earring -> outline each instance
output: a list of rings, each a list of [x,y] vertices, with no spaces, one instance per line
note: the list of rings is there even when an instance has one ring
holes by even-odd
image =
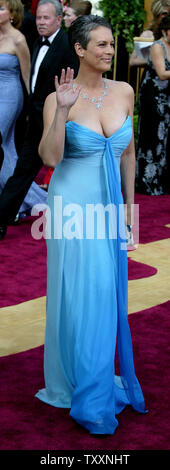
[[[12,17],[10,20],[11,24],[12,24],[14,20],[13,19]]]

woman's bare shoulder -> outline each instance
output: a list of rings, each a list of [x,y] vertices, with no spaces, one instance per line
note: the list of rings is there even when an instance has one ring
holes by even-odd
[[[12,36],[15,43],[17,45],[26,41],[25,37],[19,30],[15,29],[14,29],[12,33]]]
[[[128,83],[123,81],[109,80],[107,80],[109,88],[110,88],[113,93],[115,93],[115,91],[120,92],[127,95],[127,94],[131,95],[135,94],[134,93],[133,87]]]
[[[164,57],[164,52],[162,47],[160,43],[156,42],[154,42],[150,50],[150,55],[151,59],[155,58]]]

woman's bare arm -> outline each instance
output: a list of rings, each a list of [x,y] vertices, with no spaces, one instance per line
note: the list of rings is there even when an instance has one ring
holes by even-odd
[[[161,80],[166,80],[170,79],[170,70],[166,70],[165,65],[165,60],[163,50],[161,45],[157,43],[154,43],[152,47],[150,53],[150,55],[153,65],[158,76]]]
[[[52,94],[48,96],[45,102],[43,114],[44,126],[43,134],[39,146],[39,154],[42,159],[44,164],[51,167],[55,167],[63,158],[65,138],[65,124],[67,120],[70,108],[76,101],[78,97],[80,90],[80,86],[73,90],[73,77],[74,73],[73,69],[68,68],[66,73],[63,69],[61,76],[60,83],[58,83],[58,79],[56,76],[55,81],[56,93],[52,93]]]
[[[39,145],[39,154],[43,161],[44,165],[51,167],[55,167],[61,160],[63,156],[64,149],[65,133],[65,125],[67,118],[68,113],[64,110],[57,109],[56,94],[55,92],[49,95],[46,99],[44,106],[43,112],[43,116],[44,128],[42,138]]]
[[[147,63],[148,59],[142,58],[137,56],[136,50],[134,47],[134,49],[131,55],[130,54],[129,63],[130,67],[135,66],[145,66]],[[142,37],[144,38],[148,38],[153,39],[153,34],[151,30],[146,30],[142,32],[140,36],[142,41]]]
[[[16,54],[18,58],[20,65],[21,70],[21,74],[27,90],[29,95],[30,89],[29,83],[30,75],[30,53],[25,39],[23,35],[22,34],[18,34],[15,40],[16,52]]]
[[[122,189],[124,200],[124,202],[127,206],[127,218],[126,223],[129,225],[133,225],[133,212],[134,196],[135,174],[135,155],[134,134],[128,146],[123,153],[121,159],[121,179]],[[129,96],[128,95],[129,107],[129,115],[132,121],[133,126],[133,121],[134,99],[134,94],[133,89],[129,86],[128,92]]]

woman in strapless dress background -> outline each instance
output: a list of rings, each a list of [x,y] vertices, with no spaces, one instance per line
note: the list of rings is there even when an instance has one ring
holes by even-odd
[[[24,35],[16,28],[20,28],[24,13],[24,9],[20,0],[1,0],[0,3],[0,130],[2,138],[2,145],[4,153],[4,157],[0,173],[0,195],[9,177],[13,174],[18,156],[16,151],[15,142],[15,129],[16,121],[23,107],[23,91],[20,77],[22,76],[27,92],[29,93],[30,61],[30,53]],[[24,212],[27,208],[31,208],[34,204],[46,201],[46,196],[43,190],[34,182],[32,187],[27,194],[27,203],[23,203],[19,212]]]
[[[44,359],[45,387],[36,394],[39,399],[55,407],[69,408],[71,417],[91,433],[96,435],[113,434],[118,424],[117,415],[129,404],[137,411],[145,414],[145,406],[143,394],[135,373],[131,338],[127,314],[127,288],[128,284],[127,267],[126,233],[124,218],[124,210],[121,185],[127,209],[126,223],[129,231],[132,229],[131,210],[134,200],[134,186],[135,164],[134,143],[132,127],[133,113],[133,89],[126,83],[104,79],[101,75],[109,70],[114,52],[113,37],[110,25],[102,17],[90,15],[77,18],[68,31],[70,39],[80,60],[80,67],[77,77],[73,81],[73,70],[63,71],[59,84],[56,76],[56,92],[47,97],[44,108],[44,130],[39,150],[44,163],[55,168],[49,184],[47,218],[47,310]],[[116,343],[118,347],[119,372],[115,371],[115,357]],[[93,217],[93,208],[98,213]],[[109,210],[109,217],[105,214],[105,210]]]

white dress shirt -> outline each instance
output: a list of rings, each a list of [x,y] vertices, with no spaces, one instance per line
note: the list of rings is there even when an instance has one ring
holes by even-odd
[[[34,68],[34,72],[32,76],[31,89],[33,94],[34,91],[36,82],[39,69],[40,66],[42,61],[44,58],[49,48],[48,44],[43,46],[42,45],[37,56]],[[59,28],[54,34],[49,37],[48,38],[49,42],[52,43],[52,42],[59,31]],[[42,37],[42,43],[46,38]]]

